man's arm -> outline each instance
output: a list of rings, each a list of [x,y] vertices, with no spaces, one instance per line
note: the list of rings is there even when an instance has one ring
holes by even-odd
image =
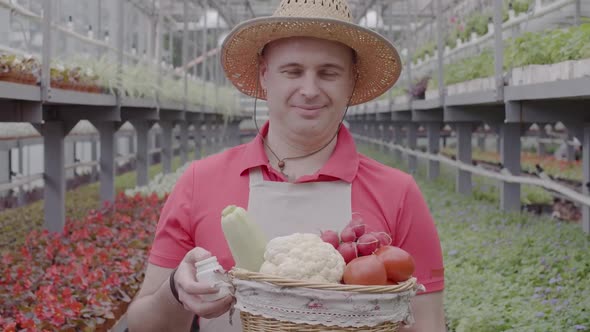
[[[189,331],[194,314],[184,309],[182,305],[176,301],[171,292],[169,285],[169,277],[172,269],[164,268],[154,265],[148,264],[143,284],[136,297],[130,305],[127,313],[128,327],[130,332],[139,331],[161,331],[165,330],[176,331]]]
[[[447,332],[444,309],[444,296],[443,291],[414,296],[411,301],[412,310],[414,315],[415,323],[410,327],[402,327],[399,332]]]
[[[169,279],[172,269],[159,267],[152,264],[148,264],[144,281],[142,286],[136,297],[129,307],[127,317],[130,332],[141,331],[189,331],[194,315],[209,319],[219,317],[230,309],[234,297],[230,295],[215,301],[204,302],[198,295],[216,294],[219,290],[196,280],[194,264],[203,259],[208,258],[212,254],[201,248],[197,247],[188,252],[178,267],[174,277],[179,299],[183,304],[179,303],[172,294],[170,287]]]

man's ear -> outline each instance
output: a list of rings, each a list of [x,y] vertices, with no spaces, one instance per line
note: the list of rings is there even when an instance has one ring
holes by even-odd
[[[259,69],[258,72],[259,80],[261,87],[261,89],[266,90],[267,88],[267,81],[268,65],[263,56],[259,57],[258,65]]]

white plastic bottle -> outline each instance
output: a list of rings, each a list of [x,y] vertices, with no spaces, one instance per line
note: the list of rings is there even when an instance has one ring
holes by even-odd
[[[199,295],[205,301],[214,301],[222,298],[230,294],[229,286],[225,285],[226,281],[223,279],[223,275],[225,272],[222,266],[218,262],[217,258],[214,256],[206,259],[195,263],[195,267],[197,271],[196,277],[199,282],[203,282],[208,283],[212,286],[219,286],[219,293]]]

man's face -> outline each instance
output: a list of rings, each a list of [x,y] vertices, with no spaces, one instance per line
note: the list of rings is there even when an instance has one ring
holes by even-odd
[[[353,67],[353,58],[351,49],[339,43],[310,38],[290,38],[273,42],[266,47],[260,70],[261,84],[267,91],[267,103],[269,107],[271,123],[278,124],[281,130],[287,130],[300,135],[332,135],[341,121],[353,89],[354,82]]]

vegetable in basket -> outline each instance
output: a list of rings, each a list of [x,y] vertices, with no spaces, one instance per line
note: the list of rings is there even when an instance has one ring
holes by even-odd
[[[333,245],[325,242],[317,234],[301,233],[297,233],[286,236],[276,237],[269,241],[264,254],[264,262],[259,272],[282,277],[304,281],[333,283],[340,283],[343,275],[346,263],[343,258]]]
[[[228,205],[222,212],[222,216],[221,223],[224,234],[235,262],[236,267],[245,269],[254,272],[258,272],[264,261],[264,255],[268,240],[260,228],[250,217],[244,208],[233,205]]]

